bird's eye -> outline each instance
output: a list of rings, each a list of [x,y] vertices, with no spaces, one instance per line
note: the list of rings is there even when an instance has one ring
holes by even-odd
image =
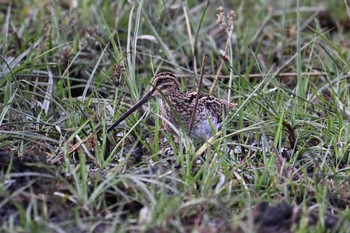
[[[156,83],[156,86],[159,86],[165,83],[166,80],[164,79],[158,79]]]

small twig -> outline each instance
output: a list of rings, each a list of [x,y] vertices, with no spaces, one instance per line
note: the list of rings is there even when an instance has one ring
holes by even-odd
[[[195,117],[199,98],[200,90],[201,87],[204,74],[205,67],[207,54],[205,52],[203,55],[201,70],[199,81],[197,87],[197,93],[195,101],[195,104],[192,112],[191,119],[190,123],[189,132],[190,133],[192,129]]]
[[[276,158],[276,162],[277,172],[279,173],[283,172],[283,173],[287,178],[288,176],[288,174],[286,170],[284,169],[283,168],[284,163],[285,165],[285,160],[278,151],[276,147],[275,147],[273,142],[271,139],[269,142],[270,149],[271,149],[273,154],[275,154]]]
[[[244,74],[242,75],[233,75],[232,77],[235,78],[245,77],[250,78],[263,78],[267,76],[269,74],[251,74],[247,76]],[[301,75],[304,76],[323,76],[329,74],[326,72],[302,72]],[[293,72],[288,72],[284,73],[280,73],[274,76],[277,77],[281,78],[286,77],[297,77],[298,74]],[[177,74],[176,76],[180,78],[183,78],[192,77],[193,74]],[[224,79],[230,78],[231,76],[229,75],[218,75],[217,78]],[[215,76],[212,74],[207,74],[203,75],[206,78]]]

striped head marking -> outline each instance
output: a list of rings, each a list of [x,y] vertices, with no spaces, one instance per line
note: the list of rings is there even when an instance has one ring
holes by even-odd
[[[180,86],[180,84],[175,75],[169,72],[161,72],[156,75],[152,81],[152,86],[150,90],[153,93],[152,96],[159,97],[161,96],[160,92],[164,95],[167,95],[173,92],[179,92],[181,91]]]

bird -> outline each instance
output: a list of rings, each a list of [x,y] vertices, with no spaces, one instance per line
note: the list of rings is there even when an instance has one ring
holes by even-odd
[[[178,129],[184,129],[189,135],[191,139],[196,138],[207,139],[213,135],[213,129],[217,132],[230,111],[236,107],[236,103],[221,99],[206,93],[191,91],[183,92],[176,76],[171,72],[166,71],[156,74],[152,80],[150,88],[142,98],[110,126],[107,129],[107,133],[112,130],[132,113],[152,98],[160,98],[160,113],[163,119],[162,123],[164,129],[172,134],[175,134],[174,126]],[[192,112],[195,108],[195,113]],[[197,101],[197,106],[195,106]]]

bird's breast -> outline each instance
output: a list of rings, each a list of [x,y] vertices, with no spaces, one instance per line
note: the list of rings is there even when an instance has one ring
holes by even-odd
[[[208,117],[207,119],[203,119],[194,123],[193,126],[190,136],[193,138],[199,138],[206,139],[212,136],[218,131],[221,125],[221,123],[218,123],[218,119]]]
[[[194,99],[193,101],[174,99],[169,98],[168,100],[161,99],[161,114],[164,119],[163,124],[164,129],[172,133],[174,132],[168,123],[170,122],[173,126],[179,129],[184,129],[188,134],[194,107]],[[207,108],[205,104],[199,102],[196,109],[196,112],[192,126],[192,129],[190,134],[191,138],[200,138],[205,139],[211,137],[213,134],[213,132],[217,132],[221,125],[222,121],[222,109],[217,109],[217,112],[213,113],[210,109]]]

